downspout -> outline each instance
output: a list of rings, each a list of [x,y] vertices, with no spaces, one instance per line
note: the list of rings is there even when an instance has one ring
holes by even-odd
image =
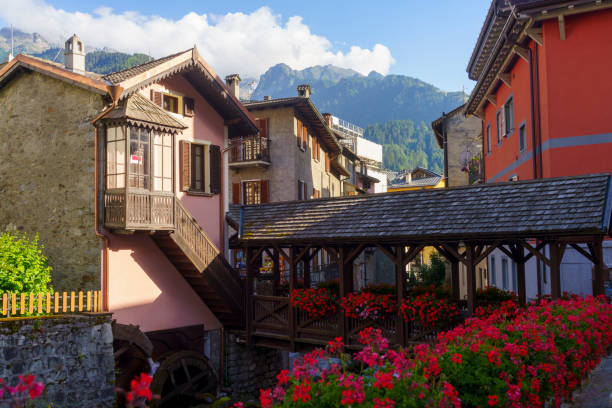
[[[538,152],[539,148],[537,144],[536,145],[535,122],[534,86],[533,81],[533,56],[532,51],[530,47],[528,47],[529,63],[529,78],[530,100],[531,127],[533,159],[532,160],[533,174],[533,178],[536,179],[538,178],[537,163]]]
[[[99,202],[99,176],[98,171],[99,165],[98,160],[99,152],[98,148],[99,144],[99,137],[98,130],[96,123],[112,110],[116,108],[118,100],[124,89],[119,86],[111,85],[107,87],[107,91],[112,101],[111,106],[104,111],[90,122],[94,127],[94,192],[95,196],[94,209],[94,230],[97,237],[101,239],[103,248],[102,271],[102,310],[107,312],[109,308],[108,301],[108,254],[109,240],[103,231],[99,230],[98,214]]]
[[[540,92],[539,69],[539,49],[538,44],[534,42],[535,52],[535,79],[536,87],[537,103],[538,135],[537,139],[538,143],[539,165],[540,177],[543,177],[543,161],[542,150],[541,127],[540,99]]]
[[[444,173],[445,187],[447,188],[449,187],[448,172],[448,150],[447,152],[448,146],[447,138],[446,121],[446,114],[443,113],[442,126],[443,141],[444,157]]]

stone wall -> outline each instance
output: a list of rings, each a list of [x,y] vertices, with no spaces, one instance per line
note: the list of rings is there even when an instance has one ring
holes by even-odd
[[[285,366],[284,361],[283,352],[279,350],[263,347],[250,347],[243,343],[237,342],[237,337],[233,334],[228,334],[226,338],[225,356],[226,362],[225,374],[226,380],[226,384],[231,391],[231,396],[242,399],[258,398],[260,389],[272,388],[276,383],[276,376]]]
[[[0,192],[0,232],[9,229],[40,235],[40,241],[53,269],[53,285],[56,290],[83,290],[100,289],[100,244],[94,233],[94,130],[90,122],[104,108],[101,96],[61,81],[36,73],[21,73],[6,85],[0,88]]]
[[[37,401],[36,406],[45,407],[49,406],[66,408],[75,407],[111,407],[114,400],[114,364],[110,315],[76,315],[69,316],[15,319],[0,319],[0,377],[12,384],[16,383],[18,374],[30,373],[45,384],[45,390],[41,399]]]
[[[466,118],[461,111],[445,119],[444,127],[446,127],[447,137],[448,161],[448,187],[464,185],[468,184],[468,173],[461,171],[462,166],[460,162],[461,154],[468,149],[472,155],[480,154],[482,150],[482,121],[478,118],[474,116]]]

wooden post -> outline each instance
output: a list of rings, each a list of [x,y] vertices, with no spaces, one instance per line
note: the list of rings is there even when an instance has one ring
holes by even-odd
[[[602,240],[600,239],[597,241],[589,244],[589,248],[592,256],[596,262],[594,262],[593,279],[593,295],[595,296],[604,295],[604,283],[606,279],[606,275],[607,269],[604,261]]]
[[[289,323],[289,334],[290,350],[295,352],[296,348],[295,345],[296,323],[296,312],[295,308],[291,304],[289,301],[289,313],[288,317]],[[292,246],[290,249],[290,268],[289,281],[290,295],[293,290],[297,288],[297,263],[295,259],[296,257],[296,248]]]
[[[467,259],[466,257],[467,289],[467,304],[469,313],[472,314],[474,313],[476,306],[475,297],[476,293],[475,276],[475,264],[474,260],[475,256],[474,251],[475,247],[471,244],[466,244],[466,251]]]
[[[561,286],[560,267],[562,260],[563,255],[562,250],[561,244],[554,242],[549,243],[550,255],[550,271],[551,291],[551,295],[553,300],[561,298]]]
[[[245,257],[246,265],[246,299],[245,306],[246,334],[246,340],[247,344],[251,344],[252,340],[254,315],[253,311],[254,307],[253,301],[254,283],[254,276],[255,272],[253,262],[250,262],[254,252],[252,248],[247,247],[243,249]]]
[[[398,245],[395,250],[395,259],[394,263],[395,269],[396,291],[398,309],[400,307],[405,295],[406,291],[405,266],[405,246],[401,245]],[[398,313],[396,319],[396,325],[397,343],[403,346],[407,345],[408,332],[406,324],[401,314]]]
[[[351,281],[351,287],[352,285],[352,274],[350,275],[346,274],[347,266],[347,256],[349,249],[344,247],[340,247],[338,253],[339,283],[339,297],[342,298],[346,296],[349,292],[349,285],[347,281],[347,276],[349,276]],[[348,322],[342,311],[338,310],[338,329],[339,331],[338,336],[342,337],[345,344],[348,344]],[[353,262],[350,262],[349,265],[352,271]]]
[[[273,292],[276,296],[279,286],[280,286],[280,267],[279,252],[277,248],[273,248],[272,258],[273,262]]]
[[[309,254],[305,254],[303,260],[302,259],[303,264],[304,286],[306,288],[310,288],[311,286],[311,260],[309,256]]]
[[[460,286],[459,265],[459,261],[454,257],[450,259],[451,265],[451,279],[452,297],[455,302],[458,302],[460,299]]]
[[[522,261],[517,261],[517,281],[518,291],[519,303],[522,305],[526,304],[526,283],[525,268],[525,264],[524,260],[520,260]],[[519,250],[522,251],[522,247],[520,247]]]

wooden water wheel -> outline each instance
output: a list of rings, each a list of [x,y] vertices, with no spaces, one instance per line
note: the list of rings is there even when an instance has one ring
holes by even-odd
[[[113,344],[116,374],[115,382],[116,386],[125,390],[130,390],[130,382],[133,378],[141,373],[149,373],[151,369],[149,358],[153,347],[148,338],[140,331],[139,326],[118,324],[114,321],[112,325],[113,337]]]
[[[203,354],[192,351],[169,352],[160,358],[161,365],[156,370],[151,387],[152,392],[162,397],[154,402],[153,406],[160,407],[188,407],[199,402],[205,401],[209,395],[216,395],[218,384],[218,379],[212,366]]]

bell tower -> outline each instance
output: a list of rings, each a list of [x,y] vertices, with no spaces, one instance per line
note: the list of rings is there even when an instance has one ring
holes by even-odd
[[[81,73],[85,73],[85,50],[84,45],[81,39],[75,34],[65,42],[64,58],[65,56],[65,68],[74,72]]]

